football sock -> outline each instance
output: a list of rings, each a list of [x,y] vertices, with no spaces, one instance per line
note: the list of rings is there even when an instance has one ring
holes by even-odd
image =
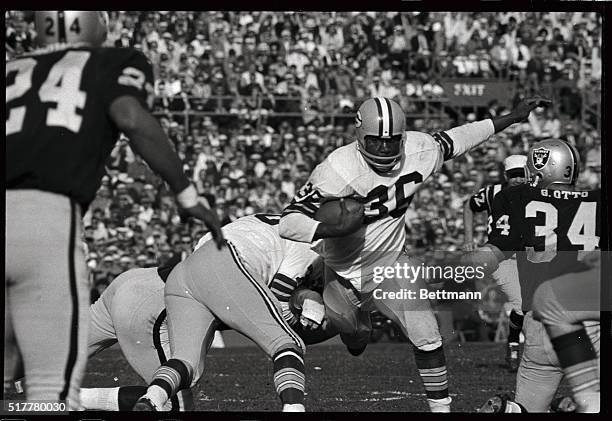
[[[443,346],[430,351],[424,351],[414,347],[415,361],[424,385],[430,408],[434,412],[450,412],[450,399],[448,391],[448,386],[447,371],[445,361],[445,356]]]
[[[191,384],[191,371],[185,363],[177,359],[171,359],[159,366],[154,375],[153,380],[150,385],[145,396],[149,398],[154,405],[159,409],[164,407],[168,399],[174,396],[179,390],[188,388]]]
[[[146,392],[146,387],[140,387],[140,393],[132,403],[131,407],[121,409],[118,398],[120,387],[114,387],[112,388],[80,388],[80,397],[81,405],[87,410],[114,411],[123,410],[132,410],[136,400]]]
[[[274,384],[281,401],[284,405],[291,404],[299,404],[303,405],[304,401],[305,379],[303,358],[301,352],[291,349],[285,349],[278,352],[273,358]]]
[[[519,344],[520,339],[520,334],[523,325],[524,315],[518,313],[513,309],[510,314],[509,319],[509,332],[507,340],[508,344],[513,343]]]
[[[567,380],[573,392],[576,403],[578,407],[578,412],[599,412],[599,403],[600,383],[598,363],[596,353],[588,336],[584,328],[551,339],[551,342],[557,354],[561,366],[564,370]]]

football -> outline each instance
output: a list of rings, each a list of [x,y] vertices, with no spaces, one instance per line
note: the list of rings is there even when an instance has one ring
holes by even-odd
[[[341,219],[341,199],[335,199],[326,202],[319,208],[315,215],[316,220],[324,223],[333,224],[338,224]],[[364,206],[359,201],[348,198],[343,199],[343,200],[347,210],[350,212],[357,211]]]

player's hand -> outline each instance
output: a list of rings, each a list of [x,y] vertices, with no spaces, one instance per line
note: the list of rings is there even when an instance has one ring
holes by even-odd
[[[552,100],[539,96],[532,97],[526,98],[519,102],[512,112],[516,118],[516,121],[519,122],[524,120],[528,118],[531,111],[538,107],[543,107],[548,106],[552,104]]]
[[[363,206],[350,210],[347,207],[344,199],[340,199],[341,221],[338,227],[338,232],[352,233],[360,229],[363,224],[365,216]]]
[[[464,243],[462,249],[466,252],[470,252],[474,251],[475,247],[473,242],[466,242],[468,243]]]
[[[299,320],[304,329],[309,330],[315,330],[319,328],[320,324],[314,321],[307,318],[302,315]]]
[[[218,249],[222,249],[225,244],[220,222],[214,210],[206,208],[201,201],[197,205],[187,208],[181,208],[179,212],[183,221],[190,217],[196,218],[204,223],[211,233],[215,242],[217,245]]]

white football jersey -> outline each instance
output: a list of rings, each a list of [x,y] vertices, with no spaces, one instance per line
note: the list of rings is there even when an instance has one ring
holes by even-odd
[[[240,218],[222,228],[225,239],[234,245],[242,261],[249,273],[269,287],[277,272],[297,282],[290,286],[294,287],[300,284],[298,280],[305,277],[311,266],[320,261],[319,256],[311,250],[308,244],[291,241],[280,237],[278,229],[280,214],[256,214]],[[194,251],[201,247],[204,243],[212,239],[212,235],[208,233],[199,240]]]
[[[308,181],[284,212],[281,233],[284,237],[304,241],[314,234],[313,224],[319,224],[311,219],[326,198],[351,198],[364,203],[365,223],[360,230],[348,236],[322,239],[313,243],[312,248],[323,257],[324,263],[339,275],[351,282],[357,290],[368,293],[376,287],[372,279],[374,266],[391,266],[395,264],[404,246],[405,239],[404,214],[412,199],[413,195],[432,174],[440,169],[444,161],[453,158],[489,137],[494,132],[491,120],[485,120],[431,135],[426,133],[410,131],[406,133],[403,158],[392,171],[382,174],[375,172],[366,162],[357,148],[357,141],[339,148],[330,154],[327,159],[315,168]],[[292,214],[302,214],[297,218],[292,218]]]

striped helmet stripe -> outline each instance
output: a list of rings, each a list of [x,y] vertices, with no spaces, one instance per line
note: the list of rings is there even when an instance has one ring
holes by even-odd
[[[386,101],[386,99],[378,96],[375,100],[377,104],[379,112],[379,136],[390,136],[390,109],[389,105]]]
[[[388,98],[384,98],[385,101],[387,105],[389,112],[389,136],[392,136],[393,134],[393,120],[392,107],[390,102]]]
[[[379,98],[374,98],[377,108],[378,113],[379,129],[379,134],[378,132],[379,137],[383,135],[383,121],[384,121],[382,108],[383,109],[381,102]]]
[[[63,43],[67,42],[66,41],[65,19],[65,15],[64,11],[58,11],[57,15],[58,35],[58,42]]]

